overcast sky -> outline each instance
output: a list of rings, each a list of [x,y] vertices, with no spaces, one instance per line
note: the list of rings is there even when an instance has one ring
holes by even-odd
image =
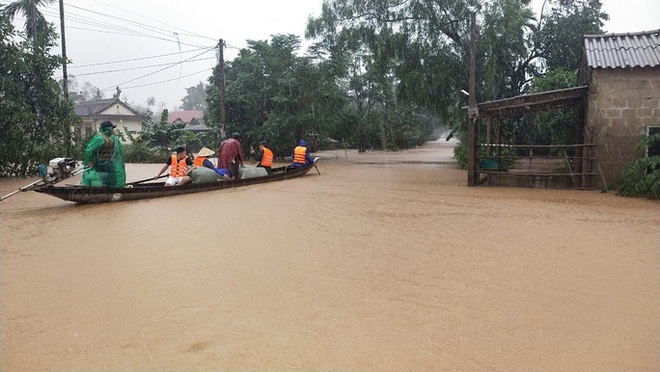
[[[269,40],[273,34],[294,34],[303,37],[308,17],[320,15],[322,0],[247,0],[229,1],[207,0],[65,0],[65,21],[68,58],[72,61],[68,74],[76,76],[79,85],[87,81],[101,89],[110,98],[118,85],[122,91],[121,98],[130,103],[145,104],[148,97],[153,97],[171,110],[180,105],[187,88],[206,81],[217,61],[217,56],[214,48],[222,37],[228,46],[224,53],[225,60],[229,61],[236,57],[239,48],[246,47],[246,39]],[[605,11],[611,16],[604,28],[608,33],[635,32],[660,29],[660,0],[602,0]],[[59,27],[59,8],[57,0],[42,12]],[[534,0],[535,10],[539,11],[542,0]]]

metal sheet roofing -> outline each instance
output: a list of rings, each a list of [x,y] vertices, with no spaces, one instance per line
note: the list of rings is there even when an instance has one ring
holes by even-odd
[[[614,69],[623,68],[652,67],[660,66],[660,29],[654,31],[634,33],[598,35],[584,35],[584,41],[587,63],[590,68],[610,68]]]

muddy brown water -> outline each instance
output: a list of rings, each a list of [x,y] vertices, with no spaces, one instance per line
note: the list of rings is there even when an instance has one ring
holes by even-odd
[[[321,152],[320,177],[313,169],[305,178],[177,197],[96,205],[77,205],[32,192],[20,193],[0,203],[1,240],[0,253],[1,314],[0,367],[2,371],[127,371],[276,370],[399,371],[403,370],[518,371],[658,371],[660,364],[660,203],[646,200],[621,198],[609,193],[511,188],[465,187],[466,173],[453,168],[449,144],[440,141],[400,153]],[[129,182],[157,174],[161,165],[128,165]],[[2,196],[31,181],[0,180]]]

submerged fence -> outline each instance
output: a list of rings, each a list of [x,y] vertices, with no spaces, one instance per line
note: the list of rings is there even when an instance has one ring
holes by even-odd
[[[480,144],[486,148],[486,155],[478,159],[480,179],[481,184],[508,186],[556,188],[569,189],[593,189],[593,178],[596,174],[593,169],[594,158],[593,153],[594,144],[552,145],[518,145],[496,144]],[[480,177],[485,174],[485,178]]]

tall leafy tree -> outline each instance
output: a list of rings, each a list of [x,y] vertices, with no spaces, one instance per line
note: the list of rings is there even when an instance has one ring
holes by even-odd
[[[602,4],[600,0],[545,0],[549,7],[548,13],[543,15],[540,29],[536,36],[540,55],[544,60],[547,70],[561,69],[569,71],[578,69],[581,57],[583,41],[583,35],[590,34],[602,34],[604,22],[610,18],[602,9]]]
[[[206,99],[207,97],[206,88],[202,82],[200,82],[196,85],[188,88],[186,88],[186,96],[181,100],[182,102],[181,108],[185,110],[204,111],[206,107]]]
[[[24,16],[26,20],[25,25],[25,31],[28,38],[35,39],[38,33],[45,31],[48,27],[48,23],[39,8],[50,4],[55,0],[16,0],[6,5],[1,11],[12,20],[16,15],[20,14]]]
[[[22,41],[15,41],[18,36],[7,16],[0,15],[0,71],[4,71],[0,78],[0,130],[3,134],[0,138],[0,175],[24,175],[34,172],[39,162],[47,162],[49,158],[71,154],[69,128],[80,120],[74,114],[71,101],[64,97],[58,82],[52,79],[53,73],[62,63],[61,57],[50,55],[55,35],[50,28],[38,34],[36,38]]]
[[[262,139],[268,140],[275,150],[282,149],[282,154],[289,150],[296,141],[320,127],[318,120],[324,120],[324,108],[332,102],[324,102],[323,96],[327,81],[327,70],[324,72],[307,57],[301,57],[295,54],[300,47],[300,39],[294,35],[274,35],[270,41],[259,41],[249,40],[247,48],[241,50],[234,60],[226,64],[225,76],[226,86],[226,129],[228,133],[237,131],[243,135],[245,144],[254,143]],[[219,122],[218,82],[219,74],[217,67],[209,81],[207,104],[209,108],[205,117],[205,123]]]

